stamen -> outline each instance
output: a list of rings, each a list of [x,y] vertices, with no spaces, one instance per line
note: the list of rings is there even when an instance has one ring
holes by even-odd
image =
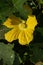
[[[21,30],[25,30],[27,27],[26,23],[22,23],[20,24],[19,25],[19,29]]]

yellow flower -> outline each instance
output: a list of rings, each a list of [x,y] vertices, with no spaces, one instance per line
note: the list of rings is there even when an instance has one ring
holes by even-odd
[[[21,20],[23,19],[17,18],[17,17],[13,15],[14,16],[10,16],[3,24],[4,25],[8,27],[8,28],[12,28],[12,30],[8,31],[10,32],[5,33],[5,38],[8,42],[12,42],[13,40],[17,40],[18,39],[20,44],[23,45],[29,44],[33,39],[33,33],[35,29],[36,24],[37,26],[37,21],[35,16],[28,16],[27,21]]]

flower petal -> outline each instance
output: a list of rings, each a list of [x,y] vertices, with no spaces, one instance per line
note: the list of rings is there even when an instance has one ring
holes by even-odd
[[[33,31],[31,30],[26,30],[25,32],[28,43],[29,44],[33,39]]]
[[[8,32],[5,34],[5,38],[8,42],[12,42],[12,41],[17,39],[20,31],[17,29],[12,29],[12,30]]]
[[[28,27],[28,28],[33,29],[34,29],[37,24],[38,24],[35,16],[29,16],[26,23]]]
[[[32,41],[33,37],[31,34],[24,31],[20,31],[22,32],[19,34],[18,40],[19,38],[19,42],[21,45],[25,45],[28,44]]]
[[[8,27],[9,28],[13,28],[15,24],[16,25],[19,24],[21,20],[21,19],[16,17],[16,16],[13,15],[8,18],[7,19],[7,20],[2,24]]]

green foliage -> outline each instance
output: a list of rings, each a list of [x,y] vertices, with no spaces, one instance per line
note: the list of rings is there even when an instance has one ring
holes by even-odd
[[[19,64],[25,65],[27,62],[27,65],[29,64],[29,60],[31,62],[33,62],[29,65],[32,65],[40,61],[43,61],[43,21],[42,23],[43,19],[43,14],[42,16],[43,12],[43,0],[0,0],[0,65],[21,65]],[[33,40],[29,45],[25,46],[18,45],[20,44],[16,41],[17,42],[13,41],[11,44],[6,41],[4,37],[4,34],[11,30],[12,29],[9,29],[5,26],[3,26],[3,22],[5,22],[5,20],[6,20],[8,16],[12,15],[12,14],[23,19],[27,19],[28,15],[35,15],[37,19],[38,24],[35,30],[33,36],[34,34],[34,39]],[[14,47],[14,51],[13,49]]]

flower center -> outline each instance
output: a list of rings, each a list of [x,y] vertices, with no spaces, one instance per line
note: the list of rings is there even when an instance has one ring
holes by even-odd
[[[27,27],[26,23],[22,23],[20,24],[19,25],[19,29],[21,30],[25,30]]]

